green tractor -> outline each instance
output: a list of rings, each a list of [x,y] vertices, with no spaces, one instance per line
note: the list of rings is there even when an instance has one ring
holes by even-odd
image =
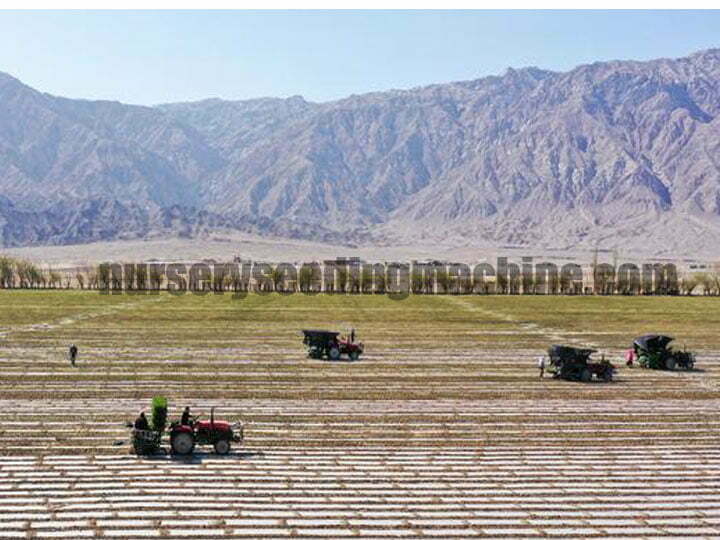
[[[597,350],[561,345],[554,345],[547,349],[551,367],[549,371],[553,373],[553,377],[571,381],[591,382],[594,376],[598,381],[611,382],[616,371],[615,366],[603,358],[598,362],[593,360],[591,356]]]
[[[636,338],[633,343],[633,348],[639,364],[641,367],[650,369],[673,370],[680,368],[690,370],[694,368],[695,360],[695,355],[691,352],[675,350],[668,346],[675,338],[663,335],[650,334]]]

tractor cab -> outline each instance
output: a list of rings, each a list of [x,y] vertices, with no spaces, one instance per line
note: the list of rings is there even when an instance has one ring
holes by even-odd
[[[674,338],[666,335],[650,334],[636,338],[633,342],[634,348],[638,351],[656,352],[670,350],[669,344],[674,341]]]

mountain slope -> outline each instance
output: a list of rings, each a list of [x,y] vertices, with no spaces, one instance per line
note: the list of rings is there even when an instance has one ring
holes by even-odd
[[[89,201],[103,200],[109,208],[125,208],[128,224],[107,235],[148,234],[150,230],[178,233],[173,227],[159,227],[137,215],[158,216],[169,207],[193,217],[201,211],[218,218],[209,226],[250,227],[254,231],[308,238],[376,242],[440,241],[469,244],[523,244],[560,247],[587,244],[636,246],[659,251],[698,249],[720,237],[720,50],[708,50],[680,59],[605,62],[582,66],[563,74],[532,68],[506,71],[505,75],[399,91],[379,92],[321,104],[307,102],[300,97],[232,102],[215,99],[150,108],[59,98],[36,92],[8,76],[0,75],[0,192],[13,207],[0,204],[0,220],[44,223],[50,213],[60,223]],[[30,226],[2,234],[4,244],[81,242],[86,239],[83,229],[46,235],[20,234]]]
[[[2,194],[27,209],[40,209],[64,200],[83,200],[101,197],[114,197],[123,201],[158,207],[170,204],[195,204],[199,201],[197,178],[222,163],[215,151],[204,145],[201,138],[188,127],[174,122],[164,114],[152,108],[128,106],[117,103],[70,100],[39,93],[7,75],[0,74],[0,188]]]

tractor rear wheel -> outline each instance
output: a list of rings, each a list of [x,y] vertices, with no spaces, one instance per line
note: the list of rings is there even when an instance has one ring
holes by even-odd
[[[665,362],[665,366],[667,370],[674,370],[676,366],[676,362],[674,358],[670,356],[666,358]]]
[[[603,381],[607,382],[611,382],[613,378],[613,374],[611,369],[609,369],[605,371],[602,376]]]
[[[328,351],[328,357],[332,360],[338,360],[340,357],[340,351],[338,347],[331,347]]]
[[[590,370],[588,368],[584,368],[581,373],[580,376],[580,380],[583,382],[590,382],[592,378],[592,374]]]
[[[359,359],[359,355],[360,356],[358,351],[353,351],[349,353],[349,356],[350,360],[355,361],[356,361]]]
[[[226,455],[229,453],[231,446],[230,441],[226,439],[222,439],[215,442],[214,447],[215,452],[219,455]]]
[[[187,455],[192,453],[195,444],[193,436],[190,433],[184,432],[178,434],[173,437],[171,443],[172,449],[175,454],[182,455]]]

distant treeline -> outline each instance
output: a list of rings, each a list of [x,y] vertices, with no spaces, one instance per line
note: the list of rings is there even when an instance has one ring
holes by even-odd
[[[697,292],[706,295],[720,295],[720,273],[697,273],[679,277],[674,264],[593,264],[584,271],[580,265],[571,263],[559,267],[552,263],[532,264],[528,263],[514,264],[501,257],[496,267],[485,262],[474,266],[458,263],[402,263],[318,262],[298,264],[282,263],[276,264],[262,263],[128,264],[107,263],[97,266],[98,287],[106,292],[167,290],[176,294],[222,292],[245,293],[252,292],[366,294],[479,294],[644,295],[690,295]]]
[[[36,264],[22,259],[0,256],[0,289],[45,289],[98,288],[97,272],[96,268],[78,268],[71,272],[54,270],[50,268],[43,268]]]
[[[166,290],[175,294],[274,292],[284,293],[391,294],[395,295],[422,294],[547,294],[570,295],[598,294],[603,295],[720,295],[720,272],[708,271],[679,276],[673,264],[620,265],[594,264],[585,269],[576,264],[567,264],[559,268],[553,262],[531,265],[510,263],[500,258],[496,267],[484,262],[474,266],[458,263],[306,263],[298,265],[286,263],[197,263],[193,264],[133,263],[105,263],[62,271],[44,268],[25,260],[0,256],[0,289],[90,289],[116,294]]]

